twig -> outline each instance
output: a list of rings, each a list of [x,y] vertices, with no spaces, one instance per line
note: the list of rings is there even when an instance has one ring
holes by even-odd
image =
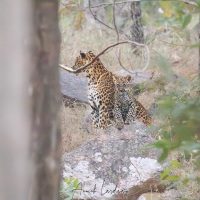
[[[177,44],[169,42],[164,41],[159,39],[156,39],[159,41],[168,45],[177,46],[190,47],[192,46],[190,45]]]
[[[127,69],[127,68],[122,65],[120,57],[121,57],[121,54],[119,49],[119,53],[118,56],[116,55],[119,63],[120,65],[123,69],[131,74],[136,74],[136,72],[132,72]]]
[[[113,3],[101,3],[103,4],[94,5],[96,6],[92,6],[89,8],[103,7],[104,7],[108,6],[113,5]],[[128,3],[135,2],[141,1],[139,0],[128,0],[126,1],[119,1],[114,4],[122,4]],[[69,4],[61,2],[60,3],[61,5],[66,7],[66,6],[70,5]],[[81,9],[84,10],[88,8],[88,7],[83,8],[85,9]],[[76,5],[78,4],[73,3]]]
[[[103,54],[109,49],[118,45],[127,43],[134,44],[138,46],[143,47],[146,49],[147,53],[147,62],[145,66],[141,71],[142,72],[144,72],[147,68],[149,64],[150,58],[150,54],[149,50],[147,46],[143,44],[139,44],[139,43],[128,40],[126,41],[124,41],[118,42],[109,46],[102,51],[91,61],[87,64],[75,70],[66,66],[65,66],[61,64],[59,64],[59,67],[63,68],[63,69],[68,71],[71,72],[76,73],[80,72],[84,69],[86,68],[94,62],[99,56]]]
[[[116,4],[115,0],[113,0],[113,22],[114,26],[117,36],[117,42],[119,42],[119,35],[118,30],[116,25],[115,14],[115,2]]]
[[[141,182],[141,175],[138,170],[136,166],[135,166],[131,160],[130,161],[132,165],[135,169],[139,176]]]
[[[116,28],[114,28],[106,24],[102,21],[98,19],[94,13],[92,12],[91,7],[92,9],[91,4],[91,0],[87,1],[89,2],[89,7],[88,7],[90,12],[95,20],[98,21],[98,22],[111,30],[115,30],[116,32]],[[129,39],[131,38],[126,34],[124,33],[125,32],[119,29],[117,29],[119,35],[119,33],[120,33]]]
[[[95,16],[91,9],[91,1],[90,0],[88,1],[89,3],[89,7],[88,7],[90,12],[95,20],[97,20],[97,21],[105,26],[110,29],[112,30],[115,29],[111,27],[100,20],[96,17],[96,14]]]
[[[131,1],[128,0],[126,1],[115,2],[115,4],[121,4],[126,3],[137,2],[141,0],[129,0]],[[92,8],[101,7],[102,6],[106,6],[113,5],[113,3],[101,3],[103,4],[99,4],[91,7]]]
[[[198,5],[195,1],[189,0],[182,0],[184,4],[185,3],[186,4],[198,6]]]
[[[129,70],[124,66],[123,65],[121,62],[120,56],[121,58],[121,53],[119,49],[119,54],[117,55],[115,54],[121,67],[126,71],[131,74],[134,74],[139,77],[145,77],[141,75],[138,75],[139,72],[138,71],[134,72],[133,72]],[[153,74],[152,77],[149,79],[153,78]]]

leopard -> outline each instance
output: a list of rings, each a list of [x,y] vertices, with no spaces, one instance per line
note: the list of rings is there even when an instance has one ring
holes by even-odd
[[[124,128],[124,124],[129,124],[137,120],[142,122],[148,126],[152,123],[152,119],[149,113],[148,112],[140,102],[132,95],[131,90],[130,83],[132,79],[133,78],[129,75],[126,76],[122,78],[122,77],[113,76],[113,78],[115,86],[115,100],[113,113],[114,117],[115,125],[118,129]]]
[[[92,110],[91,114],[93,126],[98,129],[105,129],[113,124],[113,113],[114,105],[115,91],[115,87],[113,79],[113,74],[105,68],[103,64],[100,60],[99,58],[96,58],[94,62],[86,68],[79,71],[79,73],[84,72],[86,73],[86,77],[88,78],[88,98],[89,104]],[[86,53],[84,53],[80,51],[80,55],[77,57],[73,66],[72,69],[76,70],[92,61],[96,57],[92,51],[90,51]]]
[[[94,62],[86,68],[81,69],[78,73],[85,72],[88,79],[88,96],[89,104],[92,110],[91,114],[93,126],[99,129],[104,129],[112,125],[120,129],[124,128],[124,124],[128,124],[138,119],[146,124],[150,124],[150,118],[147,114],[146,110],[141,103],[134,98],[130,94],[130,90],[126,86],[130,84],[131,76],[122,77],[118,76],[107,70],[99,58],[93,59],[97,56],[91,51],[84,53],[80,51],[80,55],[76,59],[72,69],[76,70],[94,60]]]

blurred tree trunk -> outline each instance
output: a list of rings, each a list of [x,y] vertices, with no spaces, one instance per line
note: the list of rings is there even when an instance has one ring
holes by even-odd
[[[24,44],[29,40],[31,24],[30,18],[27,14],[31,15],[30,2],[26,0],[8,0],[4,1],[1,1],[0,12],[0,66],[1,70],[0,77],[0,91],[1,95],[0,100],[0,200],[27,200],[30,183],[31,160],[30,157],[30,125],[31,119],[29,102],[30,98],[28,92],[30,77],[30,67],[32,67],[30,58],[30,54]]]
[[[131,5],[131,33],[132,41],[139,43],[144,43],[144,38],[143,27],[141,21],[142,14],[141,9],[140,1],[136,1],[138,2],[132,2]],[[136,47],[133,43],[132,47],[134,48]]]
[[[58,0],[37,0],[34,4],[34,20],[35,24],[34,31],[35,36],[33,57],[36,59],[33,60],[34,66],[31,74],[32,96],[32,122],[31,126],[32,130],[31,137],[31,150],[34,168],[32,175],[30,195],[28,199],[32,200],[38,199],[45,200],[54,200],[58,199],[60,168],[60,153],[59,149],[60,139],[60,125],[58,122],[58,116],[60,97],[58,69],[59,59],[60,37],[58,25]]]
[[[2,2],[0,9],[0,65],[1,69],[0,78],[0,90],[1,94],[0,101],[0,166],[0,200],[54,200],[58,199],[58,195],[60,170],[60,154],[58,149],[60,141],[60,133],[58,119],[58,113],[60,97],[58,73],[59,50],[60,36],[59,37],[57,8],[58,4],[57,0],[38,0],[34,1],[20,0],[7,0]]]
[[[199,19],[198,30],[199,42],[199,46],[200,44],[200,15],[199,13]],[[199,70],[198,68],[199,72],[199,80],[200,78],[200,45],[199,48]]]

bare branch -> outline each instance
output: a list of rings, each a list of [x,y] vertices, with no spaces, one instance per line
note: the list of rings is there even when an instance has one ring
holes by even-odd
[[[88,6],[90,12],[95,20],[102,24],[108,28],[112,30],[115,29],[111,27],[100,20],[98,19],[92,11],[91,8],[91,2],[92,1],[88,0],[89,4],[89,8]]]
[[[129,0],[131,1],[128,0],[126,1],[115,2],[115,4],[121,4],[134,2],[138,2],[141,0]],[[106,6],[113,5],[113,3],[101,3],[103,4],[99,4],[91,7],[92,8],[101,7],[102,6]]]
[[[130,71],[125,67],[122,65],[121,60],[121,53],[119,49],[119,53],[120,54],[116,55],[119,63],[122,68],[126,71],[131,74],[135,74],[137,72],[134,73]]]
[[[103,3],[93,6],[89,7],[91,8],[104,7],[109,6],[114,4],[112,3]],[[117,4],[124,4],[126,3],[137,2],[141,0],[128,0],[126,1],[119,1],[114,3]],[[70,4],[68,3],[66,3],[60,2],[61,5],[65,7],[66,7]],[[72,7],[73,6],[78,4],[72,3],[74,4],[71,3]],[[84,10],[88,8],[88,7],[83,8],[85,9],[81,9]]]
[[[117,54],[119,55],[115,54],[121,67],[126,71],[131,74],[134,74],[139,77],[143,77],[141,74],[140,76],[138,71],[136,71],[134,72],[129,70],[124,66],[123,65],[121,61],[121,53],[119,49],[119,54]],[[153,74],[152,77],[153,79]]]
[[[113,22],[114,26],[117,36],[117,42],[119,42],[119,35],[118,30],[116,25],[115,14],[115,2],[116,4],[115,0],[113,0]]]
[[[112,30],[116,30],[115,31],[117,30],[118,34],[120,33],[129,39],[131,38],[126,34],[125,35],[124,31],[117,29],[117,27],[114,28],[106,24],[97,18],[95,14],[92,12],[91,7],[92,9],[91,4],[91,0],[87,1],[89,2],[89,7],[88,7],[90,12],[95,20],[99,22],[101,24]]]
[[[144,72],[146,70],[149,64],[150,58],[150,54],[149,49],[146,45],[137,43],[138,42],[129,41],[131,40],[128,40],[124,41],[118,42],[109,46],[102,51],[91,61],[87,64],[75,70],[66,66],[65,66],[61,64],[58,66],[65,70],[73,73],[78,73],[82,71],[82,70],[86,68],[94,62],[97,58],[103,54],[109,49],[121,44],[125,44],[127,43],[132,44],[145,48],[147,53],[147,62],[144,68],[141,70],[139,71]]]
[[[191,5],[198,6],[198,4],[193,0],[182,0],[183,2],[183,3]]]

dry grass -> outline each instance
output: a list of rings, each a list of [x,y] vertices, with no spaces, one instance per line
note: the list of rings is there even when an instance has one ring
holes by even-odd
[[[64,153],[69,152],[77,148],[81,145],[86,141],[92,138],[92,134],[91,136],[90,134],[85,132],[81,129],[81,125],[84,114],[86,109],[84,105],[80,105],[72,107],[74,108],[66,107],[63,103],[61,107],[61,113],[60,111],[61,117],[61,123],[62,143],[62,153]]]

